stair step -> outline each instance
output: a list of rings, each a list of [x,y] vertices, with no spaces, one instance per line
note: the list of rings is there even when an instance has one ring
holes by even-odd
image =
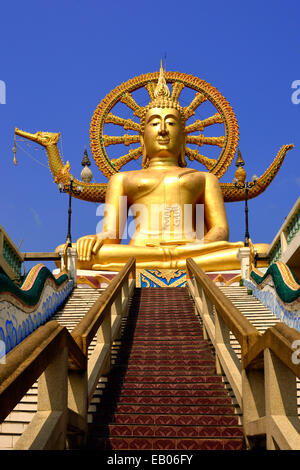
[[[89,434],[89,448],[138,449],[174,449],[187,448],[199,449],[211,446],[223,448],[232,441],[232,448],[242,448],[243,436],[238,415],[239,410],[222,377],[215,374],[215,359],[209,344],[203,337],[202,329],[193,304],[186,289],[163,289],[136,289],[134,298],[129,311],[127,323],[124,327],[120,349],[108,378],[107,384],[101,395]],[[145,300],[148,296],[147,306]]]
[[[243,450],[243,442],[241,438],[224,438],[220,439],[216,438],[215,439],[203,438],[174,438],[172,439],[163,437],[159,438],[134,437],[132,438],[108,438],[110,439],[93,437],[93,449],[103,450],[107,449],[118,450],[176,450],[180,451],[187,450]]]
[[[198,414],[213,415],[220,414],[229,415],[233,414],[234,410],[233,406],[229,404],[217,404],[189,405],[175,404],[145,405],[141,404],[133,405],[122,404],[118,403],[114,408],[116,413],[131,414],[172,414]],[[108,415],[109,412],[106,410],[104,415]],[[96,423],[96,417],[95,420]]]
[[[176,425],[167,425],[169,424],[159,425],[131,424],[111,424],[107,426],[97,426],[97,436],[102,437],[107,436],[108,432],[111,437],[123,437],[132,436],[137,437],[141,436],[154,437],[172,437],[185,438],[189,437],[198,438],[210,437],[214,438],[219,437],[243,437],[243,432],[240,426],[228,426],[212,425],[208,426],[206,425],[202,426]]]

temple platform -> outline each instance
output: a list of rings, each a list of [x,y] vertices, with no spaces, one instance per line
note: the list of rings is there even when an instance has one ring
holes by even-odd
[[[186,287],[186,270],[158,269],[136,269],[136,287],[140,288],[163,287]],[[96,289],[105,288],[118,273],[114,271],[77,270],[77,287],[87,287],[89,286]],[[219,286],[237,286],[239,285],[241,270],[232,270],[230,271],[221,271],[207,272],[207,275]],[[53,275],[60,270],[53,270]]]

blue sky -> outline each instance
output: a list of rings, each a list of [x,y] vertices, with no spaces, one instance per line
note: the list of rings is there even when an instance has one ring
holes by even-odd
[[[108,2],[89,0],[83,2],[64,0],[47,2],[27,0],[1,4],[1,48],[0,79],[6,83],[6,104],[0,104],[0,140],[1,172],[0,223],[18,246],[24,251],[51,251],[65,240],[67,228],[67,195],[59,193],[51,175],[43,148],[19,143],[31,156],[20,150],[17,154],[18,166],[13,165],[13,136],[15,127],[34,132],[38,130],[61,132],[64,161],[70,160],[72,174],[80,178],[82,156],[85,145],[92,160],[89,144],[89,128],[92,115],[97,105],[113,88],[137,75],[158,70],[160,61],[167,54],[167,70],[183,72],[197,76],[209,82],[223,94],[233,107],[240,127],[240,146],[249,180],[255,172],[259,177],[271,163],[282,145],[292,143],[296,146],[289,152],[279,173],[269,188],[260,196],[249,202],[250,235],[254,242],[271,242],[299,195],[300,183],[299,161],[300,135],[300,104],[292,104],[292,82],[300,79],[300,44],[299,21],[300,6],[298,0],[282,1],[275,0],[243,2],[235,0],[206,2],[196,1],[165,1],[157,2],[112,0]],[[96,204],[73,199],[72,230],[73,241],[85,234],[95,233],[97,223]],[[244,203],[226,204],[231,241],[242,240],[244,236]],[[93,160],[92,169],[95,181],[106,181]],[[235,168],[233,164],[221,181],[231,182]]]

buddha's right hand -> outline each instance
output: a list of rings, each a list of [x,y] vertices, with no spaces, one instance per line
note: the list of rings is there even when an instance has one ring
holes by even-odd
[[[76,244],[78,255],[78,261],[90,261],[93,254],[96,254],[102,246],[103,242],[107,237],[107,233],[103,232],[96,235],[90,235],[82,237],[77,240]]]

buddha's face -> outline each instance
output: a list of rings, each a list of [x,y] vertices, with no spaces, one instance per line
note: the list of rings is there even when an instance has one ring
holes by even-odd
[[[145,124],[144,133],[141,139],[150,162],[153,157],[157,157],[165,159],[178,159],[184,144],[184,133],[180,113],[178,110],[171,108],[153,108],[148,110],[145,117]]]

